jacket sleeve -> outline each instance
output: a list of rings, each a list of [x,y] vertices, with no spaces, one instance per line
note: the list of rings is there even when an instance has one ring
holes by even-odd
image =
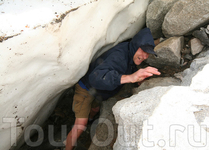
[[[118,57],[117,53],[115,54],[110,56],[102,63],[95,68],[89,76],[89,81],[92,87],[99,90],[106,90],[111,91],[115,89],[120,85],[121,85],[120,80],[121,82],[121,77],[125,72],[127,68],[127,64],[123,57]]]

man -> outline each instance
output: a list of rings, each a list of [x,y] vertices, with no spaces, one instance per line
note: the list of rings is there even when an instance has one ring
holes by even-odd
[[[88,71],[84,77],[76,84],[73,105],[73,109],[75,113],[76,120],[75,121],[74,126],[70,132],[67,137],[66,146],[66,150],[71,150],[75,144],[78,138],[85,129],[88,122],[88,118],[93,119],[94,115],[99,111],[100,105],[98,101],[107,99],[117,93],[125,83],[133,83],[140,82],[146,78],[155,75],[160,75],[157,69],[152,67],[148,67],[137,71],[136,66],[141,64],[144,60],[148,58],[149,54],[156,54],[153,49],[155,45],[153,38],[151,34],[150,29],[144,27],[140,32],[136,34],[130,42],[124,42],[119,44],[112,48],[108,51],[103,54],[93,62],[91,63]]]

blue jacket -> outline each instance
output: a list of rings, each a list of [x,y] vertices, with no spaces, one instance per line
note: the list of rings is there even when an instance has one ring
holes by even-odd
[[[102,97],[103,101],[110,97],[117,93],[121,88],[122,84],[120,83],[122,74],[123,75],[127,75],[131,74],[137,70],[135,65],[133,61],[133,56],[140,46],[148,45],[155,46],[153,38],[149,28],[144,28],[135,35],[130,42],[126,42],[120,43],[104,53],[93,62],[90,64],[89,69],[85,76],[80,80],[85,86],[89,91],[91,88],[96,89],[96,96],[98,95]]]

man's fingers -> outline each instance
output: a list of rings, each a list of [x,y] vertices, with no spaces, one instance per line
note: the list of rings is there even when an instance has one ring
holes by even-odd
[[[146,70],[146,71],[153,74],[158,75],[162,74],[157,70],[159,69],[152,67],[148,67],[144,69]]]
[[[142,76],[137,80],[140,81],[141,81],[145,79],[146,78],[153,76],[153,74],[148,72],[144,72]]]
[[[154,73],[147,72],[144,74],[145,79],[146,78],[154,75],[152,74]]]
[[[152,73],[156,75],[160,75],[161,73],[157,70],[158,71],[153,71]]]
[[[150,77],[154,75],[160,75],[161,74],[158,70],[157,68],[152,67],[148,67],[144,69],[139,69],[138,71],[133,74],[132,75],[133,79],[132,82],[134,83],[135,82],[139,82],[145,79],[146,78]]]

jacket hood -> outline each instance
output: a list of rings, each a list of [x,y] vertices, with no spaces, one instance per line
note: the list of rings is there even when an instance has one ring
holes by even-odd
[[[135,54],[139,47],[143,46],[147,46],[148,45],[153,46],[154,49],[155,46],[153,37],[149,28],[145,28],[141,30],[140,30],[132,39],[129,44],[130,56],[132,59],[134,55]]]

